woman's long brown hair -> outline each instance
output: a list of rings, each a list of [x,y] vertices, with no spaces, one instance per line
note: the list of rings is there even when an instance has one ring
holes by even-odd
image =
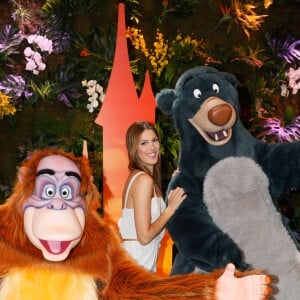
[[[161,177],[161,157],[159,154],[158,163],[154,165],[153,174],[147,168],[140,159],[137,154],[137,150],[139,145],[139,141],[142,133],[146,130],[151,130],[155,133],[160,141],[160,138],[158,132],[154,125],[149,122],[139,121],[132,124],[128,129],[126,135],[126,144],[128,155],[129,162],[128,167],[129,171],[135,170],[139,170],[143,171],[148,174],[153,178],[155,190],[158,195],[162,196]]]

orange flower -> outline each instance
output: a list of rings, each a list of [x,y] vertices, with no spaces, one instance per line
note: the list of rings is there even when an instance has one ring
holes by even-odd
[[[162,2],[162,6],[166,8],[168,6],[168,2],[170,1],[166,0],[163,0]]]
[[[91,55],[90,51],[87,49],[85,48],[81,50],[80,55],[80,56],[84,57],[89,56]]]

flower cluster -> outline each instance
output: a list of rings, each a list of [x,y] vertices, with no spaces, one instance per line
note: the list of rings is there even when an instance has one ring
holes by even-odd
[[[149,52],[146,46],[146,43],[143,35],[141,32],[141,30],[133,27],[128,27],[126,36],[129,38],[132,44],[136,50],[140,50],[145,56],[145,57],[149,57]]]
[[[267,41],[268,44],[275,55],[276,55],[288,63],[292,63],[297,62],[300,60],[300,52],[299,48],[300,44],[300,40],[294,36],[290,33],[283,30],[279,30],[278,32],[276,31],[271,32],[266,35]]]
[[[174,65],[182,65],[193,60],[196,56],[202,58],[205,63],[213,62],[214,63],[221,63],[206,53],[207,51],[203,40],[198,40],[188,35],[183,37],[181,33],[178,33],[175,39],[170,42],[164,39],[164,35],[157,29],[155,40],[152,49],[148,50],[144,37],[141,33],[141,30],[129,26],[127,30],[127,35],[135,49],[141,51],[145,57],[149,60],[151,67],[151,72],[157,76],[157,78],[161,77],[164,70],[166,70],[170,62]],[[171,78],[169,74],[167,77]]]
[[[141,30],[136,28],[130,28],[130,26],[127,30],[127,36],[136,50],[140,50],[146,58],[148,58],[152,67],[152,73],[156,74],[159,78],[164,68],[168,65],[168,43],[164,39],[163,35],[158,29],[156,36],[154,44],[153,43],[154,49],[148,50],[143,34],[141,34]]]
[[[288,71],[286,72],[286,76],[290,77],[289,78],[289,86],[292,90],[292,94],[295,96],[300,88],[300,67],[297,69],[293,69],[295,68],[290,67]]]
[[[14,115],[16,111],[16,109],[13,104],[10,103],[10,97],[6,95],[1,92],[0,93],[0,116],[1,120],[5,115]]]
[[[105,95],[103,91],[103,87],[95,80],[88,80],[90,81],[85,80],[83,81],[82,82],[82,86],[85,87],[86,87],[86,92],[89,97],[88,100],[90,103],[87,104],[87,108],[91,114],[94,110],[94,109],[98,107],[99,103],[99,100],[102,104],[103,103]]]
[[[231,6],[220,4],[220,8],[223,15],[221,23],[229,20],[229,24],[228,31],[230,31],[231,23],[234,22],[239,25],[240,25],[247,38],[250,39],[250,30],[255,31],[260,30],[261,26],[264,21],[264,18],[268,17],[268,15],[258,15],[254,10],[259,6],[255,4],[243,3],[238,0],[231,0]],[[265,8],[267,9],[271,3],[265,2]]]
[[[159,77],[164,69],[168,64],[169,63],[168,58],[168,47],[169,49],[168,41],[165,41],[162,33],[158,30],[157,31],[157,32],[154,44],[153,43],[154,49],[150,51],[150,54],[149,59],[153,69],[152,72],[156,74]]]
[[[194,55],[199,49],[200,46],[202,46],[201,41],[199,41],[195,39],[190,36],[187,36],[183,37],[181,33],[178,33],[176,37],[171,43],[169,50],[169,54],[168,57],[171,61],[174,57],[180,59],[191,60]]]
[[[285,126],[283,126],[281,121],[277,118],[268,118],[264,124],[262,128],[266,130],[262,133],[266,136],[267,135],[273,135],[277,137],[278,142],[288,142],[299,141],[300,137],[299,131],[300,123],[300,116],[297,116],[293,121],[292,123]]]
[[[152,73],[156,74],[159,77],[164,69],[168,64],[168,51],[169,45],[164,40],[163,34],[158,30],[157,31],[155,41],[153,44],[154,48],[149,51],[146,45],[146,42],[143,35],[140,29],[129,27],[127,30],[127,36],[136,50],[140,50],[145,56],[145,57],[149,59],[152,69]]]
[[[40,71],[41,71],[45,70],[46,66],[47,65],[43,62],[41,53],[35,50],[39,49],[42,53],[46,53],[51,54],[53,50],[52,45],[52,41],[47,38],[44,36],[33,34],[35,35],[29,35],[27,38],[28,43],[33,45],[33,48],[29,47],[29,46],[25,48],[24,53],[25,57],[27,61],[25,70],[32,71],[34,75],[38,75]]]

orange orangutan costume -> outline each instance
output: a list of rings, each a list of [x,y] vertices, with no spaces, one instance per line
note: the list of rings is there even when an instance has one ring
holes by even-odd
[[[24,161],[19,170],[18,178],[12,195],[0,208],[0,280],[0,299],[16,300],[49,299],[74,300],[113,299],[231,299],[226,296],[227,280],[219,281],[227,271],[222,270],[209,274],[192,274],[161,278],[137,265],[123,249],[113,223],[102,219],[96,211],[99,204],[99,194],[93,182],[87,157],[78,157],[58,149],[46,149],[34,152]],[[251,279],[245,284],[254,291],[253,282],[260,296],[241,299],[264,299],[270,292],[269,277],[262,275],[249,275],[244,272],[242,278],[236,280]]]

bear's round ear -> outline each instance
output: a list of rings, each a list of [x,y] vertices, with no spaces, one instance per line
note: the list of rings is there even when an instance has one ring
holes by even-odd
[[[173,103],[176,99],[175,90],[173,89],[165,89],[156,94],[156,100],[157,106],[163,113],[168,114],[172,114],[172,109]]]
[[[236,79],[235,75],[232,74],[227,72],[221,72],[221,73],[224,77],[233,87],[237,88],[238,84],[237,77]]]

